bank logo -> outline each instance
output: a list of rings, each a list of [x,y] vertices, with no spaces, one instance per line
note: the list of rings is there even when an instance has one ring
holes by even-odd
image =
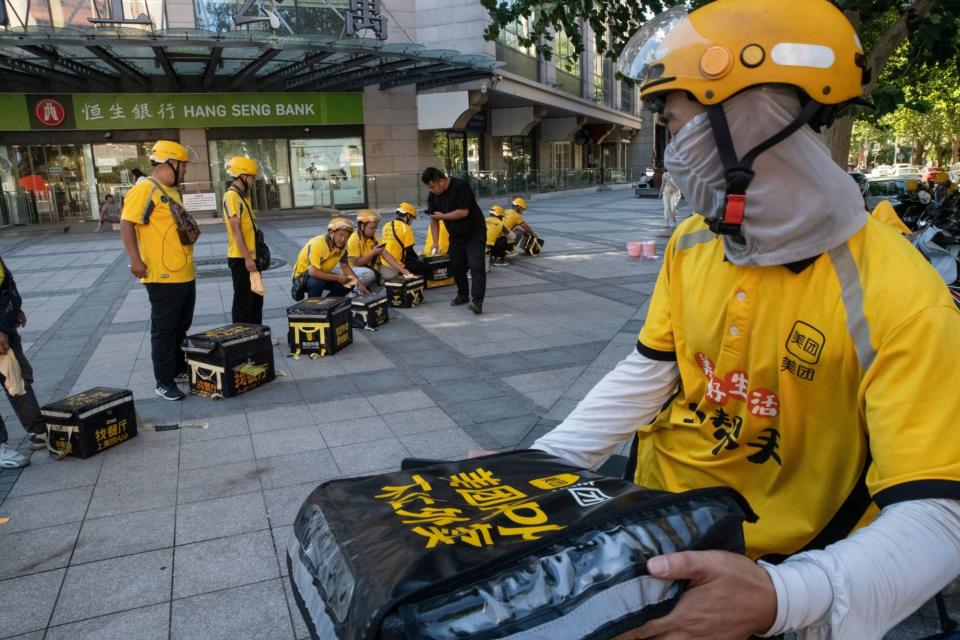
[[[589,484],[582,484],[567,489],[579,506],[584,507],[590,507],[610,500],[613,498],[607,495],[599,489]]]
[[[56,100],[48,98],[37,102],[35,108],[35,115],[38,121],[44,125],[51,127],[57,127],[64,123],[66,116],[66,111],[62,104]]]

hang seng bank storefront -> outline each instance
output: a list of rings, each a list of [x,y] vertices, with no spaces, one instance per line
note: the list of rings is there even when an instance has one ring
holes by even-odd
[[[132,169],[150,172],[149,149],[155,139],[174,139],[192,148],[199,158],[188,169],[184,191],[186,206],[196,212],[215,211],[227,179],[223,167],[226,158],[239,153],[257,159],[263,168],[253,193],[259,210],[360,206],[367,201],[363,88],[432,87],[489,77],[500,63],[447,50],[429,50],[415,43],[387,43],[387,17],[379,14],[379,3],[362,0],[338,0],[335,7],[296,0],[283,3],[222,0],[154,0],[132,4],[123,0],[0,0],[0,226],[99,218],[99,207],[108,193],[121,198],[133,184]]]
[[[362,93],[274,93],[270,94],[173,94],[84,94],[62,95],[34,94],[0,94],[0,111],[6,115],[0,122],[0,153],[12,168],[3,178],[3,224],[10,224],[98,218],[100,204],[108,193],[121,199],[133,182],[132,168],[150,174],[149,149],[155,139],[175,139],[189,145],[199,156],[184,185],[185,201],[193,211],[215,210],[228,178],[223,169],[225,159],[236,154],[258,159],[264,171],[257,181],[254,195],[258,209],[280,209],[357,206],[365,202]]]

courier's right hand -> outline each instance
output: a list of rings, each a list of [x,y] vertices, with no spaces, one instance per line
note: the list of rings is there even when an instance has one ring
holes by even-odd
[[[138,278],[142,278],[146,276],[147,268],[145,264],[141,259],[138,258],[130,263],[130,270],[133,275]]]

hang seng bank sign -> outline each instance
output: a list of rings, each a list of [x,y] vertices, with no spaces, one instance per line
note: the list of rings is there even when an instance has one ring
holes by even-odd
[[[259,93],[255,94],[89,94],[55,95],[31,94],[0,94],[0,131],[43,130],[94,130],[172,128],[246,127],[363,124],[362,93]]]

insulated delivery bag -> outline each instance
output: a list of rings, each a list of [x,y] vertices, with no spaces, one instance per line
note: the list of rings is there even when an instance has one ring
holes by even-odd
[[[609,639],[669,612],[684,589],[683,583],[659,580],[646,575],[646,560],[658,554],[695,549],[719,549],[743,553],[743,521],[756,519],[739,493],[729,488],[709,488],[677,494],[650,490],[574,466],[540,451],[518,451],[461,461],[428,463],[420,468],[375,476],[333,480],[320,485],[307,498],[296,518],[287,558],[294,595],[313,637],[325,640],[580,639]]]
[[[271,331],[268,326],[262,325],[237,323],[213,329],[185,337],[181,346],[190,370],[190,389],[192,394],[216,398],[230,398],[266,384],[275,379],[274,357]]]

